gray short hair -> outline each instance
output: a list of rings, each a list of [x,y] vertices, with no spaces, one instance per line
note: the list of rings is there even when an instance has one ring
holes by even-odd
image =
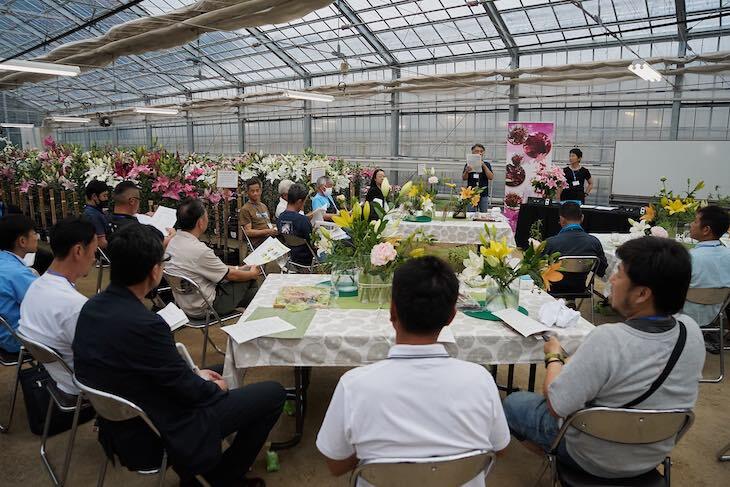
[[[332,181],[330,177],[326,176],[322,176],[318,178],[316,182],[317,187],[323,186]]]
[[[278,187],[278,191],[279,195],[289,194],[288,193],[289,189],[294,182],[293,181],[288,179],[284,179],[279,183]]]

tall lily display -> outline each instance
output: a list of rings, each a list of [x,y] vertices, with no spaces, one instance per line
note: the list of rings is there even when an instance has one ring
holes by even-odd
[[[687,188],[683,196],[676,194],[672,191],[667,189],[666,185],[667,177],[660,178],[661,188],[658,194],[654,198],[654,202],[644,208],[644,214],[640,220],[649,225],[662,227],[666,230],[670,238],[674,238],[679,228],[691,222],[695,216],[695,212],[698,208],[708,203],[701,201],[696,198],[696,193],[705,187],[704,181],[701,181],[692,187],[690,179],[687,179]]]

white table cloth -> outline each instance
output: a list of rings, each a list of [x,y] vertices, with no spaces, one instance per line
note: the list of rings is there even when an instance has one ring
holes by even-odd
[[[395,337],[394,331],[389,319],[388,305],[384,309],[374,310],[326,308],[317,311],[304,337],[300,339],[280,339],[264,337],[238,345],[229,339],[225,360],[224,377],[233,388],[240,383],[240,377],[235,371],[257,366],[359,366],[385,359]],[[444,344],[453,357],[480,364],[542,363],[544,342],[532,337],[525,338],[510,329],[501,322],[476,319],[459,312],[450,326],[457,342]],[[271,307],[281,287],[295,285],[313,285],[328,279],[328,275],[302,275],[270,274],[242,316],[244,320],[259,307]],[[572,354],[594,327],[582,317],[575,327],[567,329],[555,329],[564,349]],[[534,291],[521,290],[520,305],[526,308],[532,317],[536,317],[541,304],[554,299],[536,288]]]
[[[422,230],[426,233],[432,235],[438,243],[460,244],[464,245],[469,244],[481,244],[479,234],[484,231],[484,225],[494,226],[497,230],[498,239],[506,238],[508,245],[515,246],[514,234],[508,222],[504,221],[492,222],[476,221],[468,219],[454,219],[449,217],[443,222],[438,214],[431,222],[420,223],[401,220],[396,233],[405,237],[418,230]]]

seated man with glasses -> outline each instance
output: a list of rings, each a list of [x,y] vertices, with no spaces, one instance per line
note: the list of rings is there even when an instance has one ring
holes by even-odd
[[[182,202],[177,211],[177,225],[180,230],[169,243],[167,250],[171,257],[170,261],[165,265],[165,270],[171,273],[184,276],[192,280],[197,284],[208,301],[221,316],[232,313],[236,308],[247,306],[258,290],[257,280],[261,273],[257,266],[227,266],[200,238],[207,230],[209,221],[206,209],[201,200],[191,199]],[[188,316],[204,318],[208,309],[202,298],[196,293],[183,295],[174,293],[175,301]]]
[[[690,284],[691,266],[689,254],[681,244],[667,238],[645,237],[626,242],[616,250],[621,263],[611,279],[612,291],[610,299],[612,307],[624,317],[625,321],[596,327],[568,360],[564,355],[557,339],[553,337],[544,345],[546,372],[542,395],[529,392],[514,392],[504,400],[505,413],[511,432],[531,450],[541,454],[549,450],[561,426],[561,420],[586,407],[599,406],[618,408],[669,409],[692,408],[696,401],[705,355],[702,336],[698,325],[688,316],[676,315],[682,308]],[[557,458],[563,464],[602,478],[635,477],[655,469],[674,447],[674,438],[655,443],[637,445],[619,444],[598,439],[571,427],[558,447]]]
[[[28,253],[35,253],[38,248],[39,237],[34,228],[33,222],[23,215],[11,214],[0,218],[0,314],[15,330],[19,327],[20,307],[28,289],[38,276],[23,260]],[[15,354],[16,359],[21,346],[4,326],[0,326],[0,353]]]
[[[108,248],[111,260],[110,285],[106,290],[92,297],[81,310],[73,344],[75,374],[82,384],[126,398],[142,408],[163,437],[161,443],[140,418],[117,423],[99,418],[99,439],[108,455],[116,452],[122,464],[132,469],[154,469],[160,466],[162,444],[168,454],[170,463],[181,477],[181,485],[195,485],[193,475],[202,474],[211,485],[258,485],[244,478],[282,411],[286,393],[279,383],[261,382],[230,391],[220,375],[210,370],[195,372],[177,351],[173,334],[164,320],[145,306],[144,296],[161,282],[164,254],[160,232],[148,225],[131,225],[112,235]],[[235,437],[226,451],[222,453],[222,440],[235,432]]]

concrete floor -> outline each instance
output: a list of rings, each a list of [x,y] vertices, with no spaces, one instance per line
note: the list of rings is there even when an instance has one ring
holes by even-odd
[[[730,486],[730,463],[721,463],[716,460],[716,452],[730,441],[730,386],[727,381],[719,385],[711,384],[700,384],[700,394],[695,410],[696,422],[672,454],[673,465],[672,478],[674,486]],[[281,471],[267,474],[263,458],[259,459],[254,467],[255,474],[264,478],[268,485],[280,487],[309,486],[327,487],[347,485],[346,478],[332,478],[315,446],[315,438],[336,383],[346,368],[319,368],[313,370],[309,396],[309,408],[303,440],[297,447],[280,452]],[[37,486],[50,485],[50,480],[39,458],[39,438],[31,434],[28,428],[21,392],[10,434],[0,434],[0,486]],[[489,485],[512,486],[534,486],[542,461],[513,440],[504,456],[499,459],[489,479]],[[94,485],[103,456],[91,422],[80,427],[75,446],[68,486]],[[131,487],[139,485],[154,485],[155,479],[143,477],[119,468],[109,468],[105,485]],[[286,368],[256,368],[247,375],[247,380],[253,382],[266,379],[276,380],[285,385],[291,385],[293,381],[291,370]],[[4,422],[7,412],[13,371],[8,368],[1,368],[0,375],[0,417]],[[195,360],[199,360],[202,341],[200,332],[187,329],[177,334],[176,339],[186,344]],[[49,452],[53,459],[61,460],[65,449],[66,433],[49,440]],[[286,439],[293,430],[293,418],[283,417],[272,434],[274,440]],[[79,284],[79,289],[87,295],[93,293],[96,280],[93,273]],[[527,366],[519,366],[517,370],[517,386],[526,387]],[[709,355],[705,369],[706,374],[714,373],[718,367],[718,357]],[[169,471],[166,480],[168,486],[177,485],[178,480],[174,472]],[[212,330],[217,343],[225,343],[220,330]],[[614,317],[597,316],[597,323],[615,321]],[[503,383],[507,367],[501,367],[498,380]],[[542,385],[543,371],[539,366],[537,385]],[[210,361],[215,360],[216,354],[209,352]],[[549,485],[544,478],[541,485]]]

